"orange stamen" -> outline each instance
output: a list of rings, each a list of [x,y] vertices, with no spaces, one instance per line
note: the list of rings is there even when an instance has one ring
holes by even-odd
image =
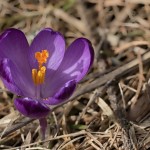
[[[43,84],[45,79],[46,69],[45,65],[44,67],[43,64],[47,62],[47,58],[49,57],[49,54],[47,50],[42,50],[42,52],[37,52],[35,53],[35,57],[39,65],[39,68],[37,69],[32,69],[32,78],[35,85]]]

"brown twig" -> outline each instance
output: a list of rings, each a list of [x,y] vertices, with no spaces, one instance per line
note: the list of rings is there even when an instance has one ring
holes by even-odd
[[[110,86],[107,90],[108,97],[111,104],[112,109],[113,108],[115,116],[117,122],[121,128],[122,130],[122,134],[123,144],[124,150],[133,150],[134,147],[135,149],[135,144],[134,144],[131,136],[130,135],[130,126],[131,126],[129,121],[127,120],[125,114],[125,110],[117,103],[119,103],[118,98],[116,92],[116,86]]]
[[[124,44],[121,46],[115,49],[115,52],[116,54],[121,53],[126,50],[130,48],[131,47],[142,45],[149,45],[150,43],[147,41],[134,41]]]

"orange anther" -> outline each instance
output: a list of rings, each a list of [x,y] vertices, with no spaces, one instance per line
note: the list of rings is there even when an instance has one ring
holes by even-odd
[[[47,58],[49,57],[49,54],[47,50],[42,50],[42,57]]]
[[[38,62],[40,67],[44,64],[42,63],[46,63],[47,61],[48,56],[49,58],[49,54],[47,50],[42,50],[42,52],[36,52],[35,54],[35,58],[36,58]]]
[[[42,65],[47,62],[47,58],[49,57],[49,54],[47,50],[42,50],[41,52],[37,52],[35,53],[35,57],[38,63],[39,67],[38,69],[32,69],[32,78],[35,85],[38,85],[44,83],[45,75],[46,71],[46,67]]]

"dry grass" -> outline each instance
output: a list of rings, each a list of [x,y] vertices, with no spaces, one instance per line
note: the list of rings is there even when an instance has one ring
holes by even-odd
[[[41,28],[50,27],[61,32],[66,38],[67,46],[76,38],[83,36],[89,39],[93,44],[95,51],[95,59],[94,64],[90,72],[84,80],[80,84],[75,95],[71,99],[71,101],[54,108],[54,110],[48,118],[48,129],[45,141],[40,141],[39,124],[37,120],[29,120],[20,115],[14,108],[13,104],[13,100],[15,96],[5,89],[2,83],[0,83],[1,90],[0,101],[0,149],[43,150],[51,149],[54,150],[79,150],[83,149],[88,150],[145,150],[150,148],[150,120],[149,116],[150,108],[150,89],[148,81],[150,76],[149,64],[150,58],[149,50],[150,40],[150,0],[71,0],[36,0],[32,1],[28,0],[6,0],[0,2],[0,28],[1,32],[5,29],[12,27],[18,28],[25,32],[30,43],[33,38]],[[102,84],[98,82],[101,78],[106,80]],[[132,60],[136,60],[136,64],[130,63],[126,63]],[[121,69],[120,65],[129,67]],[[6,135],[6,131],[10,131],[9,134]],[[111,78],[104,78],[111,76],[115,78]],[[117,72],[117,76],[113,74]],[[14,130],[10,130],[15,126]]]

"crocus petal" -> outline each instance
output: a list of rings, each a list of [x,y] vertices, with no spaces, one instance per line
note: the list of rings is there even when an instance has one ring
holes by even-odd
[[[39,51],[40,53],[43,50],[48,50],[49,54],[49,57],[46,64],[47,69],[47,73],[49,77],[52,71],[50,70],[56,70],[60,64],[64,56],[65,48],[65,42],[63,36],[58,32],[53,31],[52,29],[46,28],[39,32],[31,44],[30,49],[30,63],[33,69],[34,68],[38,68],[38,64],[36,59],[35,58],[35,53]]]
[[[90,42],[86,39],[84,38],[80,38],[76,40],[69,46],[69,47],[66,52],[61,64],[60,65],[57,71],[53,77],[49,78],[47,77],[45,81],[45,86],[42,90],[42,95],[46,97],[50,97],[58,91],[58,89],[59,89],[64,86],[64,84],[72,80],[74,80],[77,82],[79,82],[85,75],[88,71],[90,67],[93,62],[94,56],[94,52]]]
[[[42,118],[40,119],[39,119],[41,130],[42,136],[42,140],[46,139],[45,138],[45,135],[47,127],[47,122],[46,118]]]
[[[29,84],[28,78],[22,78],[22,73],[19,72],[21,71],[17,68],[18,67],[14,65],[11,60],[5,58],[1,60],[0,61],[0,76],[3,81],[4,84],[7,89],[16,94],[20,96],[24,96],[28,95],[29,97],[33,97],[35,94],[35,88],[34,90],[33,86],[29,86],[32,84],[30,82]],[[17,79],[17,83],[16,81]]]
[[[93,48],[91,44],[87,39],[83,38],[79,38],[73,42],[68,48],[66,52],[63,60],[59,68],[60,71],[63,71],[63,73],[69,74],[72,78],[73,76],[78,83],[85,75],[88,71],[93,62],[94,58],[94,52]]]
[[[10,66],[9,64],[10,60],[6,59],[2,59],[0,62],[0,75],[3,82],[7,89],[18,95],[23,95],[23,94],[19,88],[15,84],[12,77]]]
[[[49,98],[50,99],[44,100],[44,104],[45,103],[49,105],[55,105],[60,103],[64,101],[70,97],[73,93],[76,87],[76,82],[74,81],[70,81],[64,85],[54,96]]]
[[[30,67],[28,61],[28,55],[29,45],[25,36],[23,32],[19,30],[15,29],[12,28],[5,31],[0,37],[0,59],[5,58],[6,58],[12,61],[16,66],[17,63],[18,69],[19,67],[21,71],[27,75],[31,74],[30,71]]]
[[[24,75],[22,73],[18,67],[19,66],[12,64],[14,63],[10,63],[10,67],[12,76],[13,79],[15,84],[19,87],[22,93],[23,94],[18,96],[22,96],[26,97],[27,96],[31,98],[35,98],[36,96],[36,89],[34,84],[33,81]],[[31,72],[30,75],[31,77]]]
[[[17,110],[25,116],[28,117],[35,119],[43,118],[47,116],[50,111],[49,107],[47,106],[41,101],[28,98],[16,98],[14,102],[14,104]]]
[[[21,89],[21,91],[27,91],[24,93],[29,93],[30,91],[28,87],[32,88],[33,90],[34,85],[32,81],[31,70],[29,63],[28,56],[29,50],[29,46],[26,38],[23,32],[19,30],[15,29],[7,29],[0,37],[0,58],[1,60],[6,58],[7,59],[11,61],[10,65],[17,66],[15,67],[10,66],[12,79],[15,85]],[[13,93],[15,91],[13,90],[12,90],[9,88]],[[17,77],[19,77],[20,80],[19,81]],[[7,87],[9,86],[7,85],[6,85]],[[13,68],[18,68],[16,69]],[[25,85],[23,84],[26,83]]]

